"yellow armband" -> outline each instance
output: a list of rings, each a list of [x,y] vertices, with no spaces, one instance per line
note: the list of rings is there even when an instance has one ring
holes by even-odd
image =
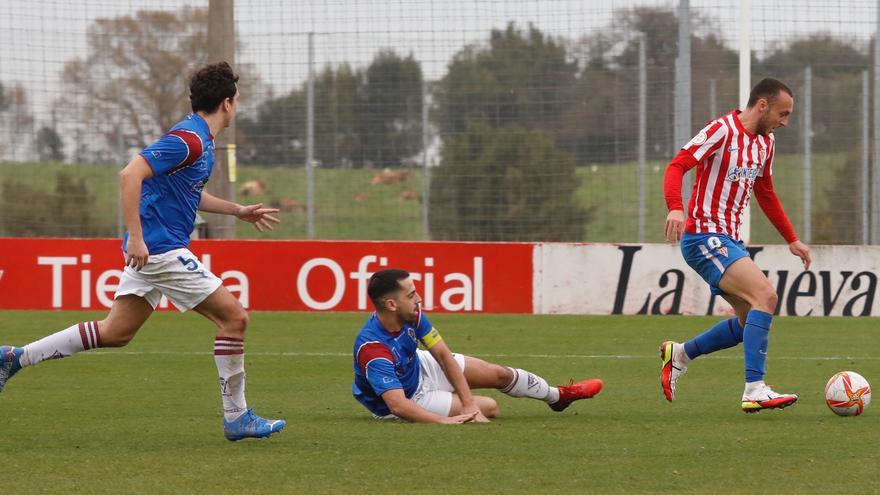
[[[442,336],[439,333],[436,328],[432,328],[430,332],[423,337],[420,341],[425,349],[429,349],[435,345],[442,340]]]

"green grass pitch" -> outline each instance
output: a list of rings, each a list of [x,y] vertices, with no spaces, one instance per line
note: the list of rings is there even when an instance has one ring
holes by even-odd
[[[696,317],[629,317],[432,315],[452,350],[532,370],[553,382],[596,376],[605,379],[606,389],[594,400],[576,403],[563,413],[552,413],[545,404],[488,391],[501,405],[501,417],[488,425],[439,426],[375,421],[351,396],[351,346],[365,314],[253,313],[247,343],[248,399],[261,415],[286,418],[289,427],[271,439],[230,443],[222,437],[220,405],[212,356],[212,326],[196,314],[155,314],[134,341],[122,350],[101,350],[27,369],[13,379],[0,397],[0,460],[5,486],[10,493],[481,493],[822,493],[845,491],[876,494],[880,489],[877,475],[880,413],[876,404],[858,418],[837,418],[825,406],[822,393],[826,381],[836,370],[855,370],[880,385],[880,352],[875,319],[778,318],[771,333],[768,381],[782,391],[800,393],[801,401],[790,409],[747,415],[738,410],[742,383],[741,347],[696,360],[680,384],[678,401],[667,404],[658,384],[658,344],[663,338],[684,339],[709,326],[716,319]],[[21,344],[78,321],[103,317],[97,313],[51,312],[3,312],[0,341]]]

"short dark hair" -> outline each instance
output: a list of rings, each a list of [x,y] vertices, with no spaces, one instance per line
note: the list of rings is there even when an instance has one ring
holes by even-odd
[[[368,288],[368,295],[377,309],[381,309],[385,298],[393,292],[401,288],[400,281],[409,277],[410,275],[407,271],[400,269],[384,269],[374,273],[369,279]]]
[[[758,82],[751,90],[749,99],[747,105],[750,108],[757,104],[757,101],[762,98],[767,99],[768,104],[774,103],[780,92],[784,92],[793,97],[793,93],[789,87],[777,79],[768,77]]]
[[[233,71],[230,65],[226,62],[221,62],[209,65],[203,67],[193,74],[190,83],[190,99],[193,112],[202,111],[209,114],[215,112],[224,100],[234,97],[237,91],[236,84],[239,78]]]

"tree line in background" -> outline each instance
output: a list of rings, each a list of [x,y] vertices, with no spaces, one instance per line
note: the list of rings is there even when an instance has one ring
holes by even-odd
[[[440,135],[440,165],[432,175],[432,234],[437,238],[505,240],[582,240],[589,213],[575,202],[576,165],[632,161],[636,157],[639,40],[645,39],[647,65],[648,159],[668,159],[680,144],[672,141],[674,71],[678,34],[675,12],[660,7],[619,10],[615,28],[592,32],[577,40],[551,36],[532,26],[509,26],[491,31],[486,41],[462,47],[449,62],[446,76],[426,85],[418,59],[382,48],[364,68],[345,63],[323,67],[315,77],[315,159],[324,167],[398,167],[420,163],[423,144],[422,109],[426,87],[430,96],[431,135]],[[61,75],[63,91],[52,112],[71,114],[40,125],[33,144],[40,160],[117,163],[124,151],[146,145],[188,111],[187,82],[182,76],[204,62],[207,51],[207,10],[187,8],[177,11],[140,11],[132,15],[95,21],[87,32],[88,54],[67,63]],[[870,49],[827,34],[817,34],[780,45],[752,63],[754,76],[773,75],[793,87],[798,105],[806,65],[813,67],[813,149],[822,152],[847,152],[856,147],[860,129],[861,72],[870,66]],[[252,67],[239,66],[245,98],[237,128],[238,160],[244,164],[303,166],[306,152],[306,86],[304,82],[275,97]],[[738,54],[715,36],[711,19],[696,19],[692,41],[692,105],[695,130],[711,117],[710,108],[721,114],[736,106]],[[35,126],[22,85],[0,86],[0,124],[15,146],[26,147],[24,131]],[[799,151],[802,138],[797,107],[790,128],[781,130],[782,152]],[[711,103],[709,93],[714,83],[717,98]],[[69,141],[65,155],[63,137]]]
[[[403,57],[390,50],[381,50],[367,68],[357,69],[348,64],[325,68],[317,74],[314,84],[315,140],[315,159],[328,167],[401,166],[422,147],[422,119],[423,77],[420,64],[411,55]],[[303,166],[306,158],[306,132],[307,94],[305,88],[295,88],[285,95],[260,102],[255,111],[240,118],[237,125],[237,144],[242,163],[289,165]]]
[[[672,143],[674,61],[677,55],[677,20],[673,10],[646,7],[618,11],[614,29],[597,30],[577,39],[556,38],[531,26],[511,26],[491,31],[486,41],[462,47],[449,62],[446,76],[429,84],[432,130],[444,138],[465,132],[469,124],[479,121],[494,127],[513,125],[549,132],[558,147],[573,154],[579,164],[633,160],[636,148],[639,38],[646,40],[649,158],[665,159],[680,143]],[[175,11],[139,11],[131,15],[94,21],[87,31],[87,55],[66,63],[61,74],[62,91],[49,120],[36,126],[45,134],[33,148],[46,156],[80,162],[116,162],[119,149],[139,148],[156,137],[189,110],[185,75],[206,60],[207,10],[186,8]],[[370,63],[362,68],[345,63],[323,67],[315,77],[315,156],[325,166],[401,166],[412,162],[422,149],[423,76],[420,63],[412,54],[403,54],[380,48]],[[871,47],[820,33],[779,45],[753,61],[753,76],[773,75],[790,84],[798,98],[805,66],[813,66],[814,149],[847,151],[858,123],[861,71],[871,67]],[[242,163],[302,165],[305,159],[306,91],[304,81],[276,96],[262,83],[254,67],[238,65],[244,97],[238,141]],[[718,40],[711,19],[696,19],[693,24],[699,27],[692,37],[692,115],[695,128],[710,118],[709,87],[715,80],[717,114],[736,106],[738,53]],[[34,118],[29,112],[26,89],[19,84],[0,85],[0,122],[7,132],[22,132],[16,146],[29,147],[23,132],[33,134]],[[67,154],[57,144],[62,136],[67,142]],[[792,128],[799,116],[796,108]]]

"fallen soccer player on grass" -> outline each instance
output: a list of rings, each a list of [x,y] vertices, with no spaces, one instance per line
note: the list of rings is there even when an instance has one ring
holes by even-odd
[[[376,309],[358,334],[353,349],[355,379],[352,389],[354,397],[378,419],[402,419],[413,422],[456,424],[468,422],[487,422],[499,414],[499,406],[492,397],[472,395],[471,389],[496,389],[512,397],[525,397],[545,401],[553,411],[562,411],[575,401],[594,397],[602,390],[603,382],[599,379],[590,379],[564,386],[551,386],[543,378],[525,370],[500,365],[452,352],[420,308],[421,299],[408,272],[397,269],[386,269],[373,274],[368,284],[368,294]],[[420,343],[425,350],[418,349]]]

